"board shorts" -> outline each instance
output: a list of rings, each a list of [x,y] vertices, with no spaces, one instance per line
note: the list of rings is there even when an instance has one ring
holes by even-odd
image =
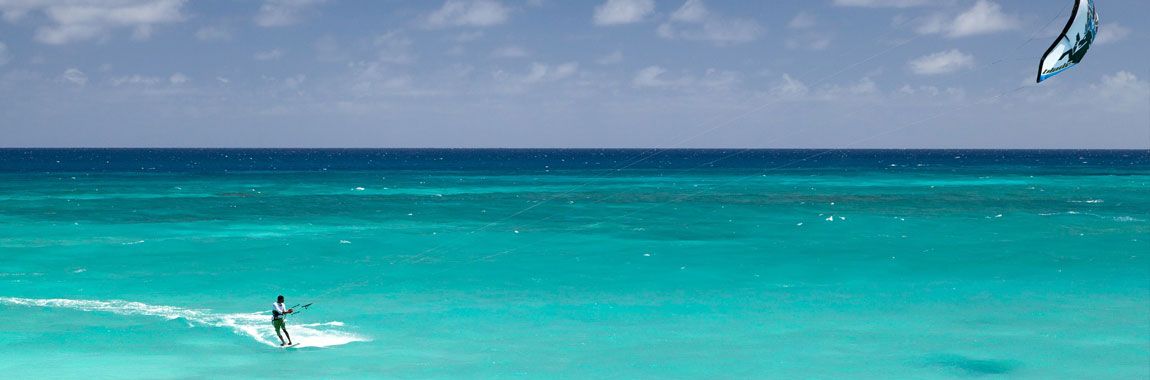
[[[281,330],[285,328],[285,321],[282,319],[273,319],[273,326],[278,335]]]

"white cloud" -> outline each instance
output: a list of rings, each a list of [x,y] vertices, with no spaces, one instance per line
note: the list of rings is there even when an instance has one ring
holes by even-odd
[[[945,95],[955,99],[960,99],[965,96],[965,92],[963,89],[955,87],[948,87],[944,89],[934,86],[925,85],[915,86],[905,84],[894,93],[897,95],[914,98],[935,97]]]
[[[253,56],[254,59],[264,61],[277,60],[283,57],[285,53],[280,49],[272,49],[272,50],[256,52]]]
[[[787,26],[792,29],[808,29],[816,26],[817,22],[814,16],[804,11],[800,12],[790,20]]]
[[[897,93],[907,95],[916,95],[920,93],[933,96],[939,95],[940,91],[937,87],[933,86],[922,86],[914,87],[908,84],[904,84],[903,86],[897,90]]]
[[[280,27],[293,25],[301,21],[305,16],[313,11],[314,7],[326,2],[328,0],[265,0],[254,18],[256,24],[263,27]]]
[[[655,8],[655,4],[654,0],[607,0],[606,2],[596,7],[593,16],[593,23],[597,25],[615,25],[635,23],[641,21],[653,12]]]
[[[1124,39],[1130,35],[1132,31],[1116,22],[1108,22],[1100,27],[1099,27],[1097,43],[1102,44],[1106,44],[1118,42]]]
[[[531,84],[534,83],[558,81],[569,77],[575,74],[578,70],[578,63],[574,62],[569,62],[553,66],[540,63],[533,63],[529,72],[522,80],[525,83]]]
[[[687,0],[684,4],[671,15],[671,20],[692,23],[699,23],[704,22],[709,13],[709,12],[702,0]]]
[[[306,80],[306,75],[302,74],[297,74],[295,76],[283,79],[283,83],[284,87],[294,90],[299,89],[303,84]]]
[[[809,91],[809,87],[802,82],[792,77],[788,74],[783,74],[781,81],[770,89],[770,93],[773,95],[784,98],[800,98],[806,96]]]
[[[819,30],[817,20],[815,16],[805,11],[801,11],[794,16],[787,24],[787,28],[791,30],[791,35],[785,39],[785,46],[789,49],[799,49],[804,50],[819,51],[827,49],[831,44],[833,37],[832,33]]]
[[[1097,102],[1104,108],[1112,111],[1129,112],[1145,112],[1150,101],[1150,83],[1140,79],[1135,74],[1125,71],[1120,71],[1112,75],[1104,75],[1099,83],[1090,86],[1096,93],[1092,100]]]
[[[414,86],[414,81],[410,76],[400,72],[394,71],[394,67],[380,62],[355,62],[349,65],[353,72],[350,87],[355,92],[365,96],[388,95],[410,95],[418,93]]]
[[[1013,29],[1018,27],[1019,21],[1014,17],[1003,13],[1000,5],[988,0],[979,0],[972,8],[956,17],[947,35],[951,37],[959,37],[991,33]]]
[[[763,29],[754,19],[743,19],[726,17],[710,11],[701,0],[687,0],[682,6],[671,15],[670,20],[660,25],[657,30],[659,36],[669,39],[678,39],[707,41],[720,45],[744,43],[753,41],[763,34]]]
[[[218,26],[206,26],[197,30],[195,37],[201,41],[219,41],[230,40],[232,36],[231,31],[226,28]]]
[[[169,83],[175,85],[179,85],[190,82],[191,78],[181,73],[174,73],[169,78]]]
[[[798,79],[784,73],[779,81],[769,89],[768,93],[777,98],[785,100],[812,101],[837,101],[843,99],[875,99],[883,95],[874,81],[868,77],[864,77],[854,83],[825,85],[817,88],[812,88]]]
[[[518,46],[510,45],[512,46],[506,46],[495,49],[491,54],[491,58],[521,58],[528,57],[529,53],[524,49]]]
[[[78,69],[74,68],[69,68],[64,72],[60,78],[63,82],[68,83],[79,86],[83,86],[88,83],[88,79],[87,75]]]
[[[877,84],[868,77],[864,77],[856,83],[844,86],[838,85],[828,86],[820,90],[819,96],[825,99],[837,99],[845,97],[857,97],[863,95],[871,95],[878,94],[879,90]]]
[[[798,49],[816,51],[826,50],[830,45],[833,39],[833,34],[816,28],[817,22],[813,16],[806,12],[799,12],[788,24],[788,28],[791,29],[790,35],[785,39],[785,46],[789,49]]]
[[[946,33],[952,22],[952,18],[942,14],[934,14],[929,16],[925,16],[920,19],[912,19],[908,22],[917,23],[916,32],[920,34],[941,34]],[[901,24],[906,21],[900,16],[896,18],[896,24]]]
[[[741,76],[738,72],[721,70],[711,68],[706,70],[702,78],[696,81],[695,80],[696,85],[711,89],[728,89],[741,84]]]
[[[11,59],[7,45],[0,41],[0,66],[4,66],[11,61]]]
[[[618,63],[623,61],[624,57],[622,52],[617,50],[609,54],[601,57],[596,60],[596,63],[602,65],[609,65]]]
[[[911,60],[908,65],[913,73],[921,75],[932,75],[952,73],[964,69],[973,68],[975,61],[973,56],[962,52],[956,49],[949,50],[927,55]]]
[[[548,83],[558,83],[579,74],[579,64],[575,62],[569,62],[558,64],[550,64],[535,62],[530,64],[525,73],[514,73],[498,70],[492,73],[492,78],[496,81],[494,89],[500,92],[519,93],[526,91],[530,88]],[[452,73],[452,76],[459,77],[459,74]],[[467,67],[465,71],[470,72],[471,68]]]
[[[175,73],[167,78],[156,76],[148,76],[136,74],[128,76],[122,76],[109,79],[112,86],[154,86],[163,84],[180,85],[189,82],[190,78],[181,73]],[[87,82],[86,77],[82,82]],[[76,83],[74,80],[70,82]]]
[[[661,87],[671,84],[660,77],[668,71],[660,66],[648,66],[648,67],[641,69],[635,76],[632,81],[632,85],[635,87]]]
[[[484,27],[498,25],[506,22],[509,17],[510,9],[495,0],[448,0],[438,9],[426,17],[426,26],[433,28],[456,27]]]
[[[904,8],[920,6],[929,4],[929,0],[834,0],[833,5],[851,7],[865,7],[878,8],[883,7]]]
[[[20,21],[24,19],[28,13],[27,9],[13,7],[11,8],[4,8],[0,9],[0,14],[4,20],[11,23],[15,23]],[[9,4],[3,4],[9,6]]]
[[[127,0],[105,1],[61,0],[0,0],[0,11],[9,22],[22,21],[29,13],[42,13],[49,24],[38,27],[35,34],[35,40],[48,44],[64,44],[79,41],[108,37],[113,29],[130,28],[134,39],[148,39],[152,33],[154,25],[180,22],[185,18],[181,11],[185,0]]]
[[[132,85],[149,86],[158,84],[164,81],[163,78],[138,75],[132,75],[130,76],[117,77],[111,79],[111,83],[115,86]]]
[[[741,84],[741,75],[736,72],[713,69],[707,69],[702,77],[697,77],[687,74],[683,74],[676,76],[669,75],[665,68],[658,66],[648,66],[638,71],[632,80],[632,86],[638,88],[672,88],[689,91],[702,90],[712,90],[729,89]]]
[[[390,31],[375,38],[374,45],[378,49],[377,53],[378,61],[383,63],[400,64],[406,64],[414,61],[415,57],[410,48],[414,42],[401,31]]]
[[[1019,28],[1020,22],[1017,17],[1003,13],[1001,5],[989,0],[978,0],[971,8],[952,18],[941,15],[935,15],[926,19],[918,26],[917,31],[922,34],[942,34],[952,38],[994,33]]]

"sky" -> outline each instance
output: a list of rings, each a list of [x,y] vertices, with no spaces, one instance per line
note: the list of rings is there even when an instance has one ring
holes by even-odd
[[[1034,84],[1039,58],[1061,30],[1071,12],[1072,0],[790,0],[768,1],[673,0],[245,0],[0,0],[0,147],[194,147],[765,148],[1101,148],[1150,149],[1150,38],[1145,28],[1150,2],[1139,0],[1096,0],[1101,20],[1099,39],[1081,64],[1041,84]]]

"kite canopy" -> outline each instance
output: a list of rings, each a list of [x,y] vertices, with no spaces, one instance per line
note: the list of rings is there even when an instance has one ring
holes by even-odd
[[[1070,18],[1059,37],[1048,49],[1041,59],[1037,82],[1041,82],[1064,71],[1077,64],[1082,60],[1097,35],[1098,29],[1098,19],[1093,0],[1075,0],[1074,9]]]

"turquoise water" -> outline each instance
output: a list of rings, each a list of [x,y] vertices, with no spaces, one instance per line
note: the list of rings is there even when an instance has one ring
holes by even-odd
[[[422,151],[283,154],[263,151],[0,151],[0,369],[6,378],[163,379],[208,378],[648,378],[897,378],[1150,379],[1150,156],[1145,152],[848,152],[829,157],[817,151],[753,152],[719,160],[737,152],[683,151],[652,155],[639,151]],[[287,323],[299,347],[280,350],[270,323],[270,305],[280,293],[291,303],[315,303]]]

